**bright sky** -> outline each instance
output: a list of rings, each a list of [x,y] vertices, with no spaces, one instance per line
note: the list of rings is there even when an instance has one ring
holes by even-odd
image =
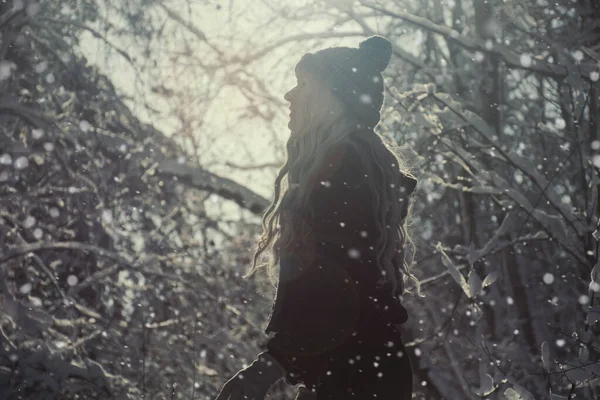
[[[230,86],[220,92],[208,111],[196,135],[201,138],[214,138],[214,142],[203,141],[201,165],[213,172],[241,183],[267,198],[271,198],[273,182],[277,172],[275,168],[256,171],[241,171],[224,167],[226,161],[241,165],[258,164],[277,161],[283,162],[283,153],[276,154],[276,146],[281,153],[290,134],[287,127],[288,117],[288,104],[283,99],[283,95],[295,85],[293,67],[308,49],[306,43],[293,42],[285,45],[249,66],[249,71],[263,78],[271,94],[283,102],[272,124],[277,140],[273,144],[273,135],[264,120],[256,118],[252,120],[245,119],[238,123],[237,116],[247,101],[236,87]],[[229,55],[239,54],[243,55],[288,36],[296,34],[325,31],[333,19],[312,18],[298,22],[293,22],[276,15],[265,1],[231,0],[222,4],[222,9],[217,11],[215,3],[209,5],[193,3],[189,10],[186,2],[166,2],[171,9],[179,13],[185,20],[189,20],[206,35],[210,42]],[[114,51],[110,57],[106,57],[106,44],[86,34],[82,41],[82,50],[89,60],[110,77],[118,91],[137,98],[136,93],[150,94],[150,84],[136,86],[135,75],[129,64]],[[157,44],[166,55],[158,67],[167,77],[164,82],[167,87],[193,87],[203,77],[194,77],[193,68],[178,71],[168,59],[168,54],[183,48],[183,40],[169,44],[161,39]],[[169,136],[175,132],[176,125],[172,121],[162,120],[148,114],[134,103],[128,102],[134,113],[144,121],[149,122]],[[204,43],[188,34],[190,46],[199,59],[208,62],[213,54]],[[315,50],[333,45],[355,47],[364,37],[355,36],[341,39],[329,39]],[[291,12],[303,6],[299,0],[274,1],[276,5]],[[136,54],[135,48],[117,38],[112,40],[131,54]],[[151,105],[158,109],[164,109],[166,99],[153,96]],[[345,32],[362,30],[357,24],[340,28]],[[231,211],[239,213],[239,208],[232,204],[225,204]],[[332,15],[339,15],[338,11],[329,5]],[[378,30],[374,22],[370,28]],[[171,36],[166,33],[163,38]]]

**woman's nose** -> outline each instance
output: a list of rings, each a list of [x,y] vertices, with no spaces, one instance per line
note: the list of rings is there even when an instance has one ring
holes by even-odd
[[[284,95],[284,98],[286,101],[291,102],[291,97],[293,89],[289,91]]]

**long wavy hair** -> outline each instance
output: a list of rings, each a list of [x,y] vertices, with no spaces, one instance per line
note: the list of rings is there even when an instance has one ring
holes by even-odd
[[[420,281],[411,273],[409,265],[414,261],[415,246],[409,234],[408,220],[412,212],[412,204],[408,198],[398,202],[398,188],[405,184],[406,176],[414,177],[407,169],[396,149],[373,130],[368,130],[351,114],[337,97],[314,77],[307,79],[309,95],[300,101],[297,108],[297,121],[286,144],[288,158],[279,171],[274,183],[274,199],[262,217],[263,233],[257,241],[252,267],[243,277],[248,278],[261,268],[265,268],[274,287],[283,249],[288,249],[293,241],[295,250],[299,246],[309,252],[308,234],[302,219],[297,217],[294,209],[313,214],[308,204],[309,188],[313,187],[316,173],[327,160],[327,156],[334,147],[343,143],[352,144],[360,156],[360,161],[369,177],[379,177],[379,181],[368,179],[376,208],[372,214],[377,216],[376,224],[380,234],[376,245],[377,265],[383,277],[378,283],[390,285],[393,296],[398,297],[406,292],[415,293],[404,285],[409,279],[414,282],[417,294],[421,296]],[[271,254],[269,261],[257,265],[258,257],[266,251]],[[409,255],[408,246],[412,249]]]

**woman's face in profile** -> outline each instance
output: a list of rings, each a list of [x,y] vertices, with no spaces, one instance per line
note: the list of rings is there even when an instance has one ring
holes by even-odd
[[[289,91],[284,95],[284,99],[290,103],[290,121],[288,122],[288,126],[293,133],[294,128],[298,123],[297,119],[299,118],[299,111],[303,104],[305,104],[305,100],[308,96],[308,81],[309,77],[304,73],[300,71],[296,71],[297,85]]]

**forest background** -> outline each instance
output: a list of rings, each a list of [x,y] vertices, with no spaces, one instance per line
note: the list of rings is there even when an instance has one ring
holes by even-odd
[[[419,180],[410,227],[417,248],[412,268],[422,281],[425,297],[403,296],[411,317],[402,332],[414,369],[416,399],[595,399],[600,397],[600,272],[598,248],[600,144],[600,4],[593,0],[326,0],[231,0],[227,1],[155,0],[1,0],[0,5],[0,399],[212,399],[225,381],[256,357],[268,337],[263,333],[275,288],[263,274],[244,280],[260,228],[260,217],[272,198],[272,183],[285,158],[287,107],[282,95],[295,85],[293,67],[304,53],[335,45],[354,47],[367,36],[381,34],[394,43],[392,61],[385,73],[386,99],[378,132],[396,145]],[[269,398],[293,398],[295,391],[281,381],[272,388]]]

